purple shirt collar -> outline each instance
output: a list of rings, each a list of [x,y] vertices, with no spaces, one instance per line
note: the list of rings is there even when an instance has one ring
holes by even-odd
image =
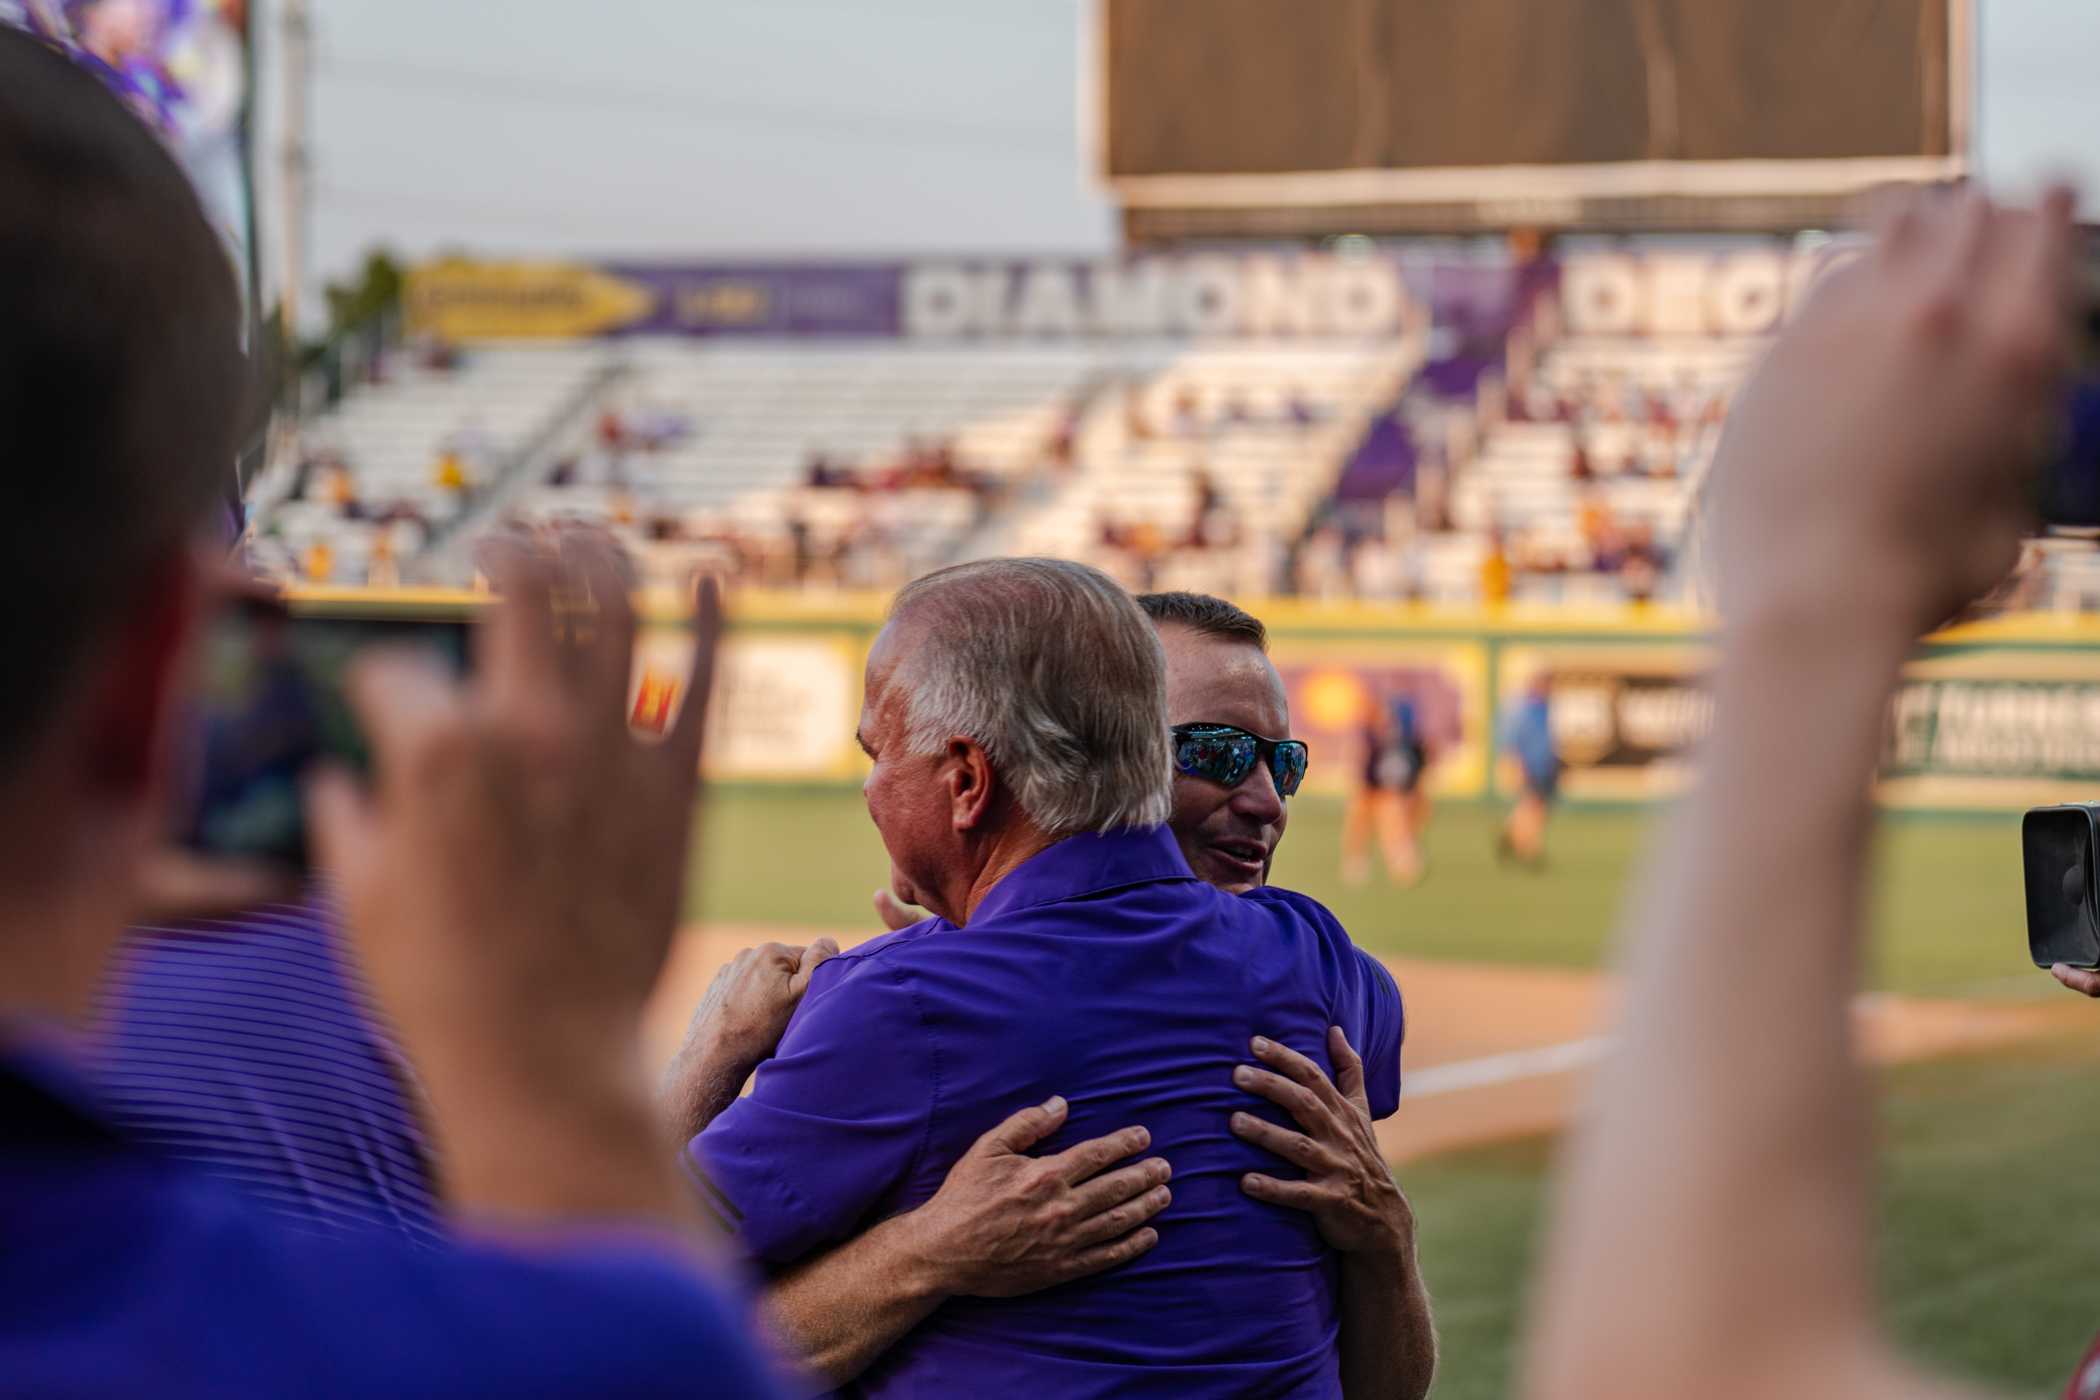
[[[974,911],[970,923],[977,923],[1008,913],[1072,898],[1160,880],[1191,880],[1195,878],[1170,830],[1165,825],[1076,835],[1065,839],[1029,858],[998,882]]]

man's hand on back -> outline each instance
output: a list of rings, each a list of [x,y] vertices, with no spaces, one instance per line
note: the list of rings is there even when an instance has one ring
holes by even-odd
[[[695,1011],[684,1040],[665,1073],[662,1092],[670,1124],[681,1140],[691,1140],[734,1100],[751,1071],[774,1053],[817,965],[839,952],[837,941],[825,936],[802,948],[769,943],[741,952],[717,973]]]
[[[1171,1202],[1170,1165],[1154,1157],[1110,1171],[1110,1167],[1149,1146],[1150,1134],[1142,1127],[1126,1128],[1045,1158],[1026,1156],[1025,1150],[1062,1127],[1069,1108],[1061,1097],[1020,1111],[980,1137],[951,1171],[934,1198],[901,1220],[911,1221],[914,1252],[949,1295],[1013,1297],[1097,1273],[1137,1257],[1157,1243],[1157,1232],[1145,1224]]]
[[[1253,1172],[1242,1179],[1242,1189],[1253,1198],[1310,1212],[1327,1244],[1340,1253],[1385,1252],[1413,1257],[1415,1219],[1376,1142],[1362,1063],[1339,1028],[1330,1028],[1329,1044],[1337,1072],[1333,1081],[1313,1061],[1279,1043],[1257,1036],[1252,1042],[1253,1054],[1271,1069],[1242,1065],[1234,1070],[1234,1084],[1285,1109],[1304,1131],[1297,1133],[1249,1113],[1236,1113],[1230,1123],[1235,1134],[1304,1170],[1305,1179],[1292,1182]]]
[[[408,657],[368,656],[353,669],[349,691],[375,755],[369,792],[340,772],[317,778],[310,801],[322,864],[340,880],[349,924],[377,990],[428,1090],[451,1199],[466,1208],[542,1217],[639,1215],[683,1222],[695,1217],[650,1096],[641,1053],[642,1010],[667,956],[682,897],[719,610],[711,584],[698,598],[694,658],[681,715],[661,743],[636,738],[624,719],[635,625],[624,562],[609,537],[576,533],[562,538],[559,555],[516,541],[492,549],[486,567],[503,600],[476,634],[476,673],[464,684]],[[556,597],[588,607],[556,616]]]
[[[1429,1299],[1418,1270],[1413,1213],[1376,1143],[1362,1061],[1338,1026],[1329,1030],[1329,1051],[1337,1073],[1332,1081],[1311,1059],[1263,1036],[1252,1039],[1252,1052],[1269,1070],[1242,1064],[1233,1075],[1238,1086],[1285,1109],[1304,1131],[1297,1133],[1246,1112],[1232,1115],[1233,1132],[1305,1171],[1303,1180],[1282,1180],[1259,1172],[1243,1176],[1242,1188],[1251,1198],[1310,1213],[1324,1241],[1341,1256],[1340,1321],[1343,1392],[1351,1400],[1373,1397],[1422,1400],[1435,1376],[1437,1346]]]
[[[1143,1127],[1127,1128],[1044,1158],[1026,1156],[1025,1151],[1064,1125],[1068,1109],[1061,1097],[1019,1112],[976,1140],[926,1205],[881,1222],[840,1247],[796,1267],[769,1287],[765,1300],[778,1344],[824,1384],[843,1387],[952,1296],[1014,1297],[1099,1273],[1142,1255],[1158,1241],[1147,1223],[1171,1201],[1168,1163],[1158,1158],[1117,1166],[1150,1144]]]

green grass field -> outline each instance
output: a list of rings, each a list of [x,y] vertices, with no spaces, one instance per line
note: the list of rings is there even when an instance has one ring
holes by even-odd
[[[2055,1395],[2100,1322],[2100,1210],[2086,1184],[2100,1149],[2100,1007],[2092,1036],[1907,1066],[1885,1078],[1881,1272],[1892,1326],[1917,1354],[2021,1396]],[[1312,799],[1299,804],[1276,871],[1279,882],[1323,898],[1367,948],[1403,956],[1591,967],[1602,962],[1651,817],[1572,811],[1556,820],[1550,869],[1537,875],[1500,870],[1492,858],[1493,814],[1460,806],[1438,813],[1429,842],[1432,876],[1419,890],[1343,889],[1335,873],[1340,807]],[[1894,820],[1884,829],[1876,891],[1876,986],[1922,995],[2045,996],[2054,990],[2024,957],[2016,819]],[[1537,1139],[1410,1164],[1401,1175],[1422,1223],[1421,1249],[1445,1344],[1438,1400],[1505,1395],[1552,1146]],[[856,793],[718,793],[702,838],[705,866],[692,911],[715,920],[825,928],[868,928],[868,897],[888,868]]]

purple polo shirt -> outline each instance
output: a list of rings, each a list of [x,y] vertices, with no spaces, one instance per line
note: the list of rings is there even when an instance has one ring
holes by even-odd
[[[311,1397],[431,1396],[770,1397],[778,1393],[744,1311],[674,1250],[632,1226],[577,1230],[516,1244],[464,1239],[419,1246],[388,1232],[363,1230],[323,1239],[291,1230],[248,1196],[108,1128],[91,1091],[64,1058],[36,1046],[0,1044],[0,1396]]]
[[[228,1180],[297,1229],[320,1234],[379,1227],[428,1243],[441,1232],[433,1164],[403,1059],[389,1038],[345,939],[336,904],[318,887],[300,904],[271,906],[225,920],[197,921],[132,930],[101,993],[98,1088],[111,1121],[136,1140]]]
[[[744,1247],[775,1271],[927,1201],[976,1138],[1014,1111],[1061,1093],[1072,1105],[1067,1125],[1037,1150],[1045,1154],[1137,1122],[1151,1129],[1154,1152],[1173,1164],[1173,1195],[1155,1249],[1121,1269],[1022,1298],[951,1298],[846,1392],[866,1395],[1339,1396],[1335,1260],[1307,1215],[1249,1199],[1238,1186],[1243,1172],[1295,1173],[1228,1130],[1235,1110],[1284,1116],[1231,1083],[1255,1033],[1279,1039],[1327,1066],[1326,1028],[1339,1024],[1365,1057],[1373,1114],[1384,1118],[1397,1108],[1403,1008],[1393,980],[1316,901],[1273,888],[1234,898],[1194,878],[1169,832],[1158,828],[1070,838],[1028,860],[991,890],[965,929],[933,919],[831,959],[818,970],[774,1058],[759,1069],[753,1088],[691,1145],[699,1164],[740,1220]]]

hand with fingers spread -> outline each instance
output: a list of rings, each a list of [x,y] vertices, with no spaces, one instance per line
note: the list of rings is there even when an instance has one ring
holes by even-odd
[[[770,943],[742,951],[716,974],[694,1013],[682,1045],[666,1071],[662,1090],[670,1123],[682,1142],[698,1135],[737,1094],[753,1069],[773,1054],[818,965],[840,951],[836,940],[825,936],[804,947]]]
[[[2067,365],[2071,268],[2068,196],[2058,193],[2041,210],[2007,210],[1972,192],[1904,200],[1892,209],[1873,248],[1827,275],[1737,398],[1713,471],[1722,612],[1732,625],[1839,628],[1856,637],[1864,626],[1904,647],[2006,576],[2031,519],[2029,482],[2060,408],[2060,379]]]
[[[1128,1160],[1151,1143],[1144,1127],[1126,1128],[1043,1158],[1025,1154],[1066,1122],[1069,1106],[1059,1097],[1015,1113],[979,1138],[949,1172],[938,1192],[921,1207],[882,1222],[848,1243],[788,1273],[768,1290],[764,1301],[780,1348],[828,1386],[841,1386],[859,1374],[951,1296],[1014,1297],[1102,1272],[1136,1258],[1157,1244],[1157,1231],[1148,1223],[1171,1203],[1170,1167],[1163,1159]]]
[[[452,1200],[468,1208],[534,1215],[646,1215],[685,1221],[694,1207],[675,1170],[642,1069],[642,1009],[670,948],[681,900],[720,604],[710,585],[699,596],[693,666],[683,712],[661,743],[638,738],[627,728],[625,707],[635,626],[619,547],[602,534],[570,533],[555,552],[510,541],[491,550],[485,568],[503,599],[477,633],[475,674],[464,685],[407,657],[368,656],[351,671],[350,695],[375,757],[369,790],[339,771],[317,779],[309,797],[320,860],[339,882],[349,924],[372,980],[427,1088]]]
[[[1437,1347],[1429,1300],[1417,1267],[1414,1216],[1376,1142],[1362,1061],[1339,1026],[1329,1028],[1328,1047],[1336,1072],[1332,1080],[1308,1057],[1266,1037],[1254,1037],[1250,1048],[1263,1067],[1240,1065],[1234,1070],[1235,1085],[1286,1110],[1302,1131],[1294,1131],[1247,1112],[1233,1114],[1231,1131],[1305,1172],[1298,1181],[1252,1172],[1242,1177],[1242,1189],[1253,1198],[1310,1214],[1324,1241],[1342,1256],[1341,1361],[1344,1394],[1354,1400],[1367,1396],[1422,1400],[1434,1376]]]
[[[1305,1171],[1304,1180],[1287,1180],[1255,1172],[1243,1177],[1242,1188],[1252,1197],[1311,1213],[1325,1241],[1340,1253],[1387,1251],[1413,1254],[1414,1216],[1376,1144],[1361,1061],[1339,1028],[1330,1028],[1328,1045],[1337,1070],[1332,1081],[1310,1058],[1262,1036],[1252,1039],[1252,1051],[1267,1069],[1243,1064],[1233,1071],[1237,1086],[1286,1110],[1302,1130],[1296,1132],[1244,1111],[1232,1116],[1232,1132]]]
[[[1170,1164],[1157,1157],[1109,1170],[1151,1144],[1143,1127],[1130,1127],[1041,1159],[1025,1152],[1063,1125],[1069,1106],[1059,1097],[1040,1105],[1019,1111],[981,1137],[949,1173],[936,1195],[915,1213],[918,1246],[954,1295],[1013,1297],[1090,1275],[1137,1257],[1157,1243],[1157,1232],[1145,1223],[1171,1203]]]

